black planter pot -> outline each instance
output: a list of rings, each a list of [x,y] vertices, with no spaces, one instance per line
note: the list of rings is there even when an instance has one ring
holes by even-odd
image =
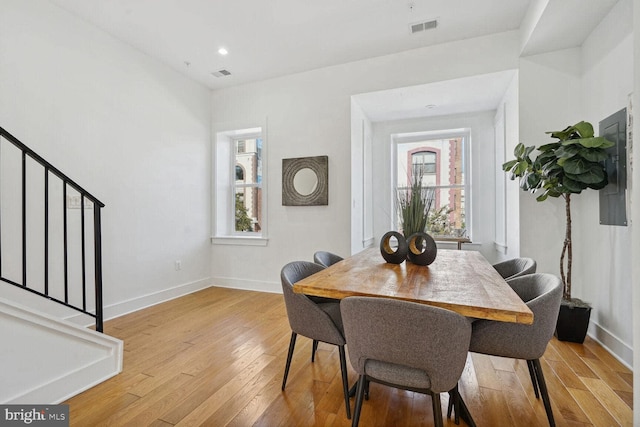
[[[563,301],[559,311],[555,334],[558,340],[579,343],[583,343],[587,332],[590,317],[591,307],[576,306],[572,306]]]

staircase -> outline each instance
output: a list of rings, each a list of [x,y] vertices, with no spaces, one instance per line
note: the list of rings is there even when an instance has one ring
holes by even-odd
[[[0,354],[0,403],[57,403],[122,371],[122,341],[103,335],[101,227],[101,211],[103,203],[0,126],[0,320],[0,340],[9,344]],[[95,331],[68,322],[69,312],[79,314],[95,325]]]

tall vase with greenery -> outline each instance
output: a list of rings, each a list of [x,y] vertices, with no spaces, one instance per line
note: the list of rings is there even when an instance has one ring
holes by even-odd
[[[513,154],[516,158],[503,164],[502,169],[509,173],[511,179],[519,178],[520,187],[524,190],[539,194],[535,200],[542,202],[550,197],[557,198],[562,197],[565,202],[566,227],[564,241],[560,259],[560,270],[563,287],[563,297],[565,305],[573,306],[583,304],[580,300],[572,297],[572,289],[571,276],[573,263],[571,217],[571,194],[578,194],[587,189],[600,190],[609,183],[603,162],[607,157],[606,149],[615,145],[603,137],[594,136],[593,126],[589,122],[582,121],[561,131],[546,132],[557,141],[538,146],[525,146],[521,143],[516,146]],[[536,148],[539,152],[533,161],[530,156]]]
[[[426,232],[429,213],[434,200],[435,191],[433,187],[423,186],[422,181],[422,177],[418,175],[414,175],[410,188],[398,189],[397,194],[397,199],[403,235],[407,238],[417,232]]]

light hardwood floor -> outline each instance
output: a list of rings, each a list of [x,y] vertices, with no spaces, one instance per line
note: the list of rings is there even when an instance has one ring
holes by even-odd
[[[125,341],[124,369],[121,374],[69,400],[71,426],[78,426],[291,426],[349,426],[342,396],[337,347],[321,343],[314,364],[310,361],[311,341],[299,336],[286,390],[280,391],[290,334],[282,295],[212,287],[105,323],[105,332]],[[588,338],[584,345],[559,342],[553,338],[542,360],[557,426],[601,426],[632,425],[632,373],[601,347]],[[471,354],[460,382],[461,392],[478,426],[548,426],[542,401],[535,398],[525,362]],[[371,384],[370,401],[364,402],[360,426],[430,426],[433,422],[430,397]],[[442,394],[442,405],[446,414],[447,396]],[[350,371],[350,381],[355,381],[356,375]],[[445,425],[454,426],[453,420],[448,420]]]

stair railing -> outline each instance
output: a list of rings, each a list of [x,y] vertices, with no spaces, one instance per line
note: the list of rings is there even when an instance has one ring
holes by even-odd
[[[0,177],[3,171],[2,166],[13,171],[21,186],[19,208],[11,202],[11,208],[19,209],[21,218],[13,222],[20,222],[20,234],[3,226],[2,196],[0,200],[0,280],[95,318],[95,330],[103,332],[101,222],[101,210],[105,205],[83,188],[0,126]],[[37,203],[42,205],[42,212],[33,212],[32,205],[28,204],[27,181],[34,182],[34,173],[27,171],[33,169],[34,165],[40,165],[43,172],[41,187],[42,199]],[[30,214],[45,221],[39,226],[44,229],[44,237],[32,236],[29,225],[33,222]],[[87,301],[91,290],[88,270],[93,267],[93,288],[94,304],[93,311]],[[61,226],[62,234],[61,245],[51,239],[52,230],[58,232],[56,225]],[[70,245],[80,256],[80,268],[70,260]],[[69,222],[69,209],[80,209],[79,221]],[[39,260],[28,247],[31,243],[43,249]],[[7,255],[18,243],[22,252],[18,255],[13,252],[13,260],[7,260]],[[61,200],[50,194],[53,186],[62,187]],[[54,286],[51,279],[51,269],[57,269],[61,274]],[[62,262],[62,266],[53,266],[51,261],[53,251]],[[71,286],[71,264],[80,278]],[[8,261],[12,261],[13,277],[7,272]],[[93,241],[93,253],[87,251],[87,241]],[[6,186],[10,179],[0,178],[0,196],[4,180]],[[92,225],[85,212],[93,209]],[[19,156],[22,160],[20,165],[9,164]],[[58,208],[54,213],[51,205],[62,205],[62,213]],[[18,149],[19,153],[7,145],[3,146],[5,140]],[[8,154],[11,149],[16,153],[2,159],[2,153]],[[31,277],[39,275],[43,283]],[[7,227],[18,224],[3,224]],[[71,240],[74,232],[76,238]],[[21,264],[19,269],[15,264]]]

